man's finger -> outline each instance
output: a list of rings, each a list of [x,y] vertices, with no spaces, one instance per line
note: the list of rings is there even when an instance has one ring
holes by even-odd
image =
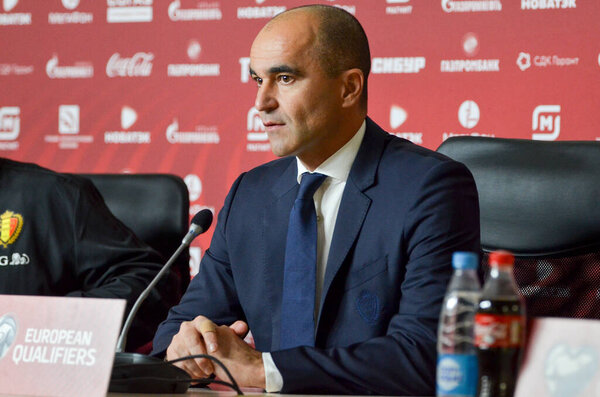
[[[168,351],[171,350],[172,354],[167,354],[167,357],[171,358],[202,354],[206,354],[203,339],[192,322],[183,322],[180,328],[180,332],[176,334]],[[174,364],[180,367],[194,377],[199,378],[205,377],[213,373],[214,369],[211,362],[206,359],[197,358],[178,362]]]
[[[217,325],[210,320],[204,318],[199,320],[198,329],[202,336],[207,349],[209,354],[214,352],[218,349],[217,336]]]
[[[229,326],[233,331],[234,331],[236,335],[243,338],[248,332],[249,328],[247,324],[244,321],[238,320]]]

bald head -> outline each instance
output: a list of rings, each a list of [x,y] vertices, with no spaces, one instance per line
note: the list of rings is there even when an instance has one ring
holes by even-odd
[[[356,68],[362,71],[364,79],[364,86],[361,101],[366,109],[367,101],[367,81],[371,66],[369,45],[367,37],[358,20],[352,15],[341,8],[324,5],[309,5],[291,9],[280,14],[267,23],[263,30],[267,31],[280,23],[301,23],[312,34],[314,39],[312,44],[311,53],[321,66],[326,75],[331,78],[337,77],[343,71]]]

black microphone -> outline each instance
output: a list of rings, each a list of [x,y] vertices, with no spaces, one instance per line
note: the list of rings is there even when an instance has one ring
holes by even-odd
[[[188,247],[194,238],[208,230],[213,220],[212,211],[205,209],[198,212],[192,219],[188,233],[184,237],[181,244],[175,252],[138,298],[134,304],[125,322],[117,343],[115,358],[109,386],[109,392],[131,393],[184,393],[188,390],[190,376],[182,369],[157,358],[136,353],[128,353],[124,352],[128,332],[138,309],[158,282],[179,256],[183,250]]]

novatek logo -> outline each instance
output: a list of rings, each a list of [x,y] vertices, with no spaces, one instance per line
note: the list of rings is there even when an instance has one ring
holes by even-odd
[[[477,103],[471,100],[465,100],[460,106],[458,112],[458,118],[461,125],[465,128],[469,129],[473,128],[478,124],[480,117],[480,111]]]
[[[122,58],[120,54],[116,53],[111,56],[106,66],[106,73],[108,77],[147,77],[151,75],[153,65],[152,61],[154,58],[154,53],[138,52],[129,58],[125,57]]]
[[[149,131],[106,131],[104,135],[104,142],[107,144],[149,144],[151,141],[151,134]],[[129,129],[132,125],[136,123],[138,116],[137,112],[132,108],[128,106],[123,106],[121,110],[121,128],[125,130]]]
[[[412,14],[413,6],[409,4],[411,0],[386,0],[386,4],[395,4],[392,6],[386,6],[386,14],[390,15],[405,14]]]
[[[270,151],[270,143],[268,143],[268,137],[263,123],[259,115],[259,112],[256,108],[252,107],[247,114],[247,144],[246,148],[248,152],[252,152],[263,151],[263,152]]]
[[[181,9],[181,0],[175,0],[168,6],[168,12],[169,18],[173,21],[188,21],[211,20],[222,20],[222,13],[218,2],[200,2],[196,4],[196,8],[188,9]]]
[[[174,119],[172,123],[166,128],[166,138],[169,143],[174,144],[218,144],[220,141],[220,136],[216,126],[197,126],[196,131],[190,132],[180,132],[178,120]]]
[[[402,126],[407,119],[408,113],[401,107],[397,105],[392,105],[390,108],[390,116],[389,120],[391,129],[394,130]],[[402,138],[407,139],[417,144],[422,144],[422,132],[392,132],[392,134]]]
[[[4,357],[11,346],[14,342],[16,338],[17,330],[17,323],[15,319],[9,314],[4,314],[0,319],[0,360]]]
[[[576,8],[576,0],[521,0],[521,9],[526,10],[536,10],[557,9],[561,9]]]
[[[214,76],[220,76],[220,64],[169,64],[167,68],[167,75],[170,77],[191,77]],[[187,52],[188,57],[192,60],[197,60],[200,56],[201,50],[201,46],[199,42],[195,40],[191,40],[188,45]]]
[[[533,140],[553,141],[557,139],[560,133],[560,119],[561,105],[539,105],[534,109],[532,117],[532,130],[535,132],[531,135]],[[535,131],[541,131],[536,133]]]
[[[94,74],[94,69],[91,62],[77,62],[71,66],[59,66],[59,61],[58,57],[55,53],[52,58],[46,63],[46,72],[49,78],[56,79],[65,79],[70,78],[75,79],[88,78],[92,78]]]
[[[58,128],[58,132],[61,134],[78,134],[79,132],[80,111],[80,107],[77,105],[59,105]]]
[[[19,236],[21,232],[23,225],[23,219],[22,215],[9,210],[6,210],[0,217],[0,245],[5,248],[8,248],[8,245],[13,244]]]
[[[517,59],[517,64],[519,68],[523,71],[527,69],[532,66],[543,68],[550,67],[556,67],[577,66],[579,62],[579,57],[561,57],[557,55],[533,55],[533,64],[531,55],[528,53],[521,52]]]
[[[0,26],[5,25],[30,25],[32,22],[32,13],[9,13],[18,5],[18,0],[3,0],[3,8],[6,13],[0,13]]]
[[[441,0],[441,5],[443,10],[448,13],[457,12],[477,12],[502,11],[502,4],[500,0]]]
[[[450,60],[441,60],[440,67],[440,72],[500,72],[499,59],[454,59]],[[479,50],[479,41],[475,33],[467,33],[462,40],[462,48],[467,56],[474,56]]]
[[[3,8],[5,12],[9,12],[18,4],[18,0],[3,0]]]
[[[107,0],[107,23],[150,22],[153,20],[153,0]]]
[[[261,6],[257,7],[237,7],[237,19],[269,19],[285,11],[287,7],[283,6]],[[263,4],[264,0],[255,2],[258,4]]]
[[[52,12],[48,14],[48,24],[88,24],[93,22],[93,14],[89,12]],[[62,0],[63,7],[69,10],[73,10],[79,6],[79,0]]]
[[[390,109],[390,125],[392,129],[395,129],[399,127],[406,121],[407,117],[407,113],[402,107],[394,105],[392,105]]]
[[[425,68],[426,62],[425,57],[400,57],[378,58],[376,57],[372,59],[372,72],[375,74],[388,74],[411,73],[418,73]]]
[[[136,122],[138,117],[137,113],[133,108],[126,106],[124,106],[121,111],[121,128],[124,129],[128,129]]]

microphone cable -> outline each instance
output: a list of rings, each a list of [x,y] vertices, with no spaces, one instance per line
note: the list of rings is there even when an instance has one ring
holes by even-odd
[[[238,393],[238,395],[244,395],[237,383],[228,369],[222,362],[215,357],[210,355],[202,354],[195,354],[197,355],[192,355],[180,357],[176,359],[166,361],[167,363],[172,364],[182,361],[198,358],[205,358],[213,361],[223,369],[230,381],[228,382],[217,380],[213,378],[201,378],[197,379],[185,380],[193,383],[198,383],[203,385],[207,385],[213,383],[220,384],[229,387]]]

